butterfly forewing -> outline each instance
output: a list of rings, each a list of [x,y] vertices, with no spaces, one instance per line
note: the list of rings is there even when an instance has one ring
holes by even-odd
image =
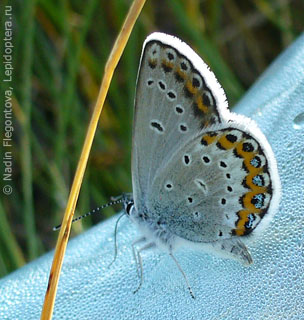
[[[225,95],[211,72],[201,59],[196,55],[192,49],[178,39],[170,36],[165,37],[160,34],[154,34],[146,40],[143,50],[137,82],[133,136],[132,170],[133,174],[133,193],[137,210],[146,210],[146,201],[158,171],[167,166],[176,150],[189,141],[202,129],[222,121],[220,108],[226,109]],[[214,96],[214,87],[217,92]],[[170,44],[165,40],[170,39]],[[192,59],[185,57],[190,55]]]

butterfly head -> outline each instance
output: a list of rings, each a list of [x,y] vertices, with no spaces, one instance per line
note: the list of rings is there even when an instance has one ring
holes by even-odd
[[[122,195],[122,199],[124,210],[124,211],[129,217],[134,209],[134,204],[133,195],[130,193],[125,193]]]

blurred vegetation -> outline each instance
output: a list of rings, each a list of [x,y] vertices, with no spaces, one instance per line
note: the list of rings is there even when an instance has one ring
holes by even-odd
[[[13,9],[14,74],[13,119],[14,128],[12,149],[13,157],[13,193],[7,197],[1,193],[0,212],[0,278],[54,247],[57,235],[51,228],[61,222],[69,191],[90,117],[97,95],[106,60],[132,1],[126,0],[51,1],[47,0],[7,1],[3,0],[0,5],[1,15],[1,40],[4,36],[5,6],[12,5]],[[137,70],[143,41],[147,35],[154,31],[161,31],[176,35],[192,46],[210,66],[226,91],[230,105],[234,105],[269,64],[282,51],[302,32],[304,23],[304,2],[300,0],[265,0],[247,1],[225,0],[214,1],[182,0],[148,0],[132,34],[114,77],[102,115],[79,198],[76,215],[82,214],[99,205],[109,201],[110,197],[132,189],[130,172],[131,138],[133,103]],[[82,228],[107,218],[121,208],[106,209],[102,214],[73,225],[73,235],[82,232]],[[1,81],[1,100],[4,105],[4,94],[7,84]],[[1,115],[1,127],[3,133],[4,119]],[[4,65],[0,64],[1,76],[4,71]],[[0,52],[2,57],[4,47],[1,43]]]

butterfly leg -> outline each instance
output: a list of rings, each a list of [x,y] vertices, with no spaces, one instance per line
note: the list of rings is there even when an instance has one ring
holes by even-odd
[[[226,239],[226,240],[214,242],[212,245],[213,248],[219,252],[219,254],[220,254],[238,261],[244,265],[247,266],[253,263],[253,260],[250,253],[247,248],[243,242],[237,239]]]
[[[143,251],[152,248],[156,247],[154,242],[151,243],[147,243],[144,247],[140,248],[137,252],[138,263],[140,268],[140,282],[137,288],[133,293],[135,294],[141,288],[143,281],[143,273],[142,258],[140,254]]]
[[[179,270],[183,276],[185,280],[189,291],[192,298],[195,299],[195,296],[189,283],[186,275],[182,269],[178,262],[172,253],[170,253],[170,255],[173,260],[177,266]]]
[[[108,266],[109,269],[111,266],[115,261],[117,257],[117,234],[118,224],[120,220],[125,214],[124,212],[123,214],[121,214],[117,220],[116,220],[114,232],[114,257],[112,261]]]
[[[137,257],[137,252],[135,246],[140,243],[146,241],[146,238],[145,237],[141,237],[139,238],[134,241],[133,240],[132,246],[132,250],[133,258],[135,262],[136,266],[136,270],[138,277],[140,277],[139,268],[138,269],[139,263]]]

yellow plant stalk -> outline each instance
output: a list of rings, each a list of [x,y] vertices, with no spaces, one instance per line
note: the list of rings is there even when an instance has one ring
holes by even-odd
[[[71,189],[56,246],[48,283],[41,315],[41,320],[46,320],[51,319],[53,311],[60,273],[67,244],[70,233],[71,225],[80,189],[87,163],[92,144],[100,116],[113,74],[131,33],[134,25],[145,3],[145,0],[134,0],[119,34],[113,47],[105,67],[104,75],[99,92],[97,100],[88,129]]]

